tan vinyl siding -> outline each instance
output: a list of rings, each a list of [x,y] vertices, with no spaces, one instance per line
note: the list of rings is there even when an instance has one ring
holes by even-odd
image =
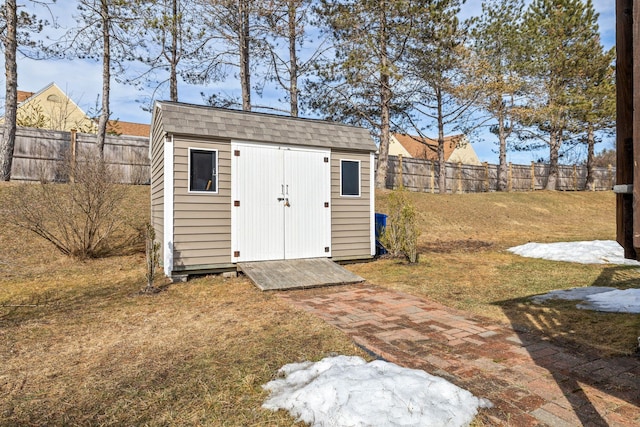
[[[151,214],[152,222],[156,235],[156,239],[160,244],[160,259],[164,260],[164,147],[164,135],[161,124],[161,111],[156,111],[152,134],[151,149]]]
[[[229,141],[174,136],[174,265],[177,269],[202,265],[231,264],[231,153]],[[188,148],[218,150],[218,193],[188,193]]]
[[[370,214],[370,153],[340,151],[332,150],[331,159],[331,178],[332,212],[331,230],[332,238],[332,257],[337,259],[354,258],[365,258],[371,256]],[[340,160],[360,160],[360,197],[340,197]]]

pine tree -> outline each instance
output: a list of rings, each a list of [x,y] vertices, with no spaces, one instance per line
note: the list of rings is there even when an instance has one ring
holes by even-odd
[[[334,57],[318,65],[317,79],[313,80],[308,87],[311,94],[307,105],[330,119],[369,127],[379,138],[378,166],[376,173],[376,186],[383,189],[386,183],[389,140],[392,119],[407,108],[402,104],[404,87],[401,83],[403,79],[400,64],[406,60],[407,44],[412,36],[415,22],[420,16],[416,8],[423,2],[391,0],[360,0],[340,1],[322,0],[319,9],[322,21],[328,29],[334,48]]]
[[[593,190],[594,183],[595,145],[598,141],[597,134],[603,132],[611,132],[615,129],[616,111],[616,93],[614,61],[615,57],[615,47],[605,52],[599,44],[599,39],[594,39],[593,55],[587,63],[581,64],[582,74],[578,84],[574,87],[572,93],[574,118],[577,129],[583,129],[581,138],[587,146],[587,159],[586,164],[587,168],[586,189]]]
[[[467,29],[459,23],[457,16],[466,0],[439,0],[430,2],[422,11],[422,16],[413,29],[415,35],[409,50],[410,54],[407,68],[412,80],[418,83],[412,97],[411,106],[414,114],[435,122],[437,130],[438,184],[440,194],[446,192],[445,135],[445,127],[458,124],[469,110],[476,96],[467,84],[465,76],[469,62],[468,50],[464,44]]]
[[[482,6],[482,15],[472,21],[473,54],[474,66],[469,79],[475,87],[475,103],[488,113],[493,122],[489,130],[498,137],[499,161],[497,172],[497,191],[504,191],[508,190],[507,179],[507,141],[514,131],[513,113],[516,106],[518,94],[524,84],[517,70],[517,48],[520,42],[520,25],[524,8],[523,0],[486,0]]]
[[[573,126],[574,108],[576,96],[575,88],[583,84],[585,77],[582,72],[583,67],[602,49],[594,40],[599,40],[597,18],[591,0],[534,0],[526,12],[523,23],[523,40],[521,53],[522,71],[528,82],[528,91],[531,95],[520,112],[520,121],[531,129],[531,136],[549,147],[549,178],[545,189],[555,190],[557,185],[559,156],[560,150],[564,141],[569,139],[576,130]]]

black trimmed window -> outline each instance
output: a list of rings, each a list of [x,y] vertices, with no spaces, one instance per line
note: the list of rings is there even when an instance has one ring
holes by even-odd
[[[189,149],[189,191],[194,192],[210,192],[214,193],[218,191],[217,156],[217,150]]]
[[[360,197],[360,161],[348,160],[341,160],[341,196]]]

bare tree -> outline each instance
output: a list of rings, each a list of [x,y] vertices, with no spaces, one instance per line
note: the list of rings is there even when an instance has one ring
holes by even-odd
[[[135,12],[135,4],[125,0],[78,0],[78,7],[79,15],[75,17],[79,25],[65,34],[62,39],[48,49],[59,56],[101,60],[102,64],[102,92],[100,112],[97,128],[97,144],[101,155],[103,154],[108,122],[111,113],[110,106],[111,74],[113,70],[123,71],[123,64],[124,60],[132,59],[132,51],[131,44],[140,39],[134,35],[139,29],[135,22],[139,19]]]
[[[195,63],[194,58],[207,46],[208,40],[207,30],[204,26],[201,3],[196,0],[136,0],[138,11],[142,18],[141,24],[144,30],[139,41],[139,51],[135,57],[149,67],[143,73],[125,81],[143,87],[154,85],[151,100],[156,99],[156,92],[168,83],[169,89],[169,100],[178,101],[178,80],[180,76],[189,74]]]
[[[16,59],[17,45],[17,6],[15,0],[7,0],[5,3],[4,14],[6,25],[6,29],[3,36],[3,42],[5,54],[6,93],[5,98],[5,129],[0,144],[0,179],[6,181],[10,181],[14,147],[15,143],[17,104],[17,63]]]
[[[210,104],[225,106],[233,106],[239,104],[244,111],[250,111],[252,107],[252,72],[257,61],[261,61],[264,56],[264,52],[262,48],[264,36],[263,28],[258,24],[262,3],[248,0],[199,0],[203,6],[203,14],[205,18],[205,26],[209,29],[206,48],[202,49],[200,57],[200,69],[196,72],[189,72],[190,80],[201,83],[220,79],[230,69],[237,70],[241,91],[241,101],[237,104],[235,100],[219,94],[212,95],[208,100]]]
[[[304,57],[300,56],[302,48],[310,42],[307,32],[314,15],[312,0],[276,0],[269,3],[261,14],[269,36],[265,44],[270,62],[267,73],[270,79],[276,82],[286,93],[286,97],[289,102],[289,114],[296,118],[299,114],[299,94],[300,90],[299,81],[304,75],[309,75],[314,68],[317,60],[330,46],[325,39],[316,44],[309,54]],[[287,46],[281,47],[280,42],[284,42]]]
[[[17,62],[17,53],[20,46],[26,47],[35,45],[30,38],[31,33],[41,31],[45,22],[37,19],[35,15],[22,11],[18,11],[16,0],[6,0],[0,12],[2,19],[0,23],[0,37],[5,56],[5,72],[6,80],[5,88],[4,131],[0,140],[0,180],[10,181],[15,142],[17,111],[17,81],[18,77]],[[32,1],[32,3],[47,6],[49,2]]]

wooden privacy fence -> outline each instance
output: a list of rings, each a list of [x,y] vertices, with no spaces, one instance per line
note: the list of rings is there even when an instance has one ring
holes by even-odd
[[[66,160],[77,157],[81,161],[82,155],[97,149],[97,135],[29,128],[17,128],[12,169],[11,180],[24,182],[45,180],[50,181],[65,182],[69,179],[64,168]],[[149,139],[144,137],[108,135],[105,142],[104,151],[104,160],[122,183],[133,184],[147,184],[150,178],[149,145]]]
[[[391,189],[399,187],[401,183],[408,190],[434,193],[439,192],[438,177],[438,162],[399,156],[389,156],[388,169],[386,187]],[[446,163],[446,192],[451,193],[470,193],[496,191],[498,186],[497,177],[498,166],[486,163],[479,165],[469,165],[458,163]],[[550,165],[532,162],[531,165],[522,165],[508,164],[507,183],[509,191],[532,191],[545,189]],[[557,189],[567,191],[581,191],[586,189],[586,179],[587,171],[585,165],[560,165]],[[604,168],[600,167],[594,169],[594,191],[611,190],[615,182],[615,168],[611,166]]]

